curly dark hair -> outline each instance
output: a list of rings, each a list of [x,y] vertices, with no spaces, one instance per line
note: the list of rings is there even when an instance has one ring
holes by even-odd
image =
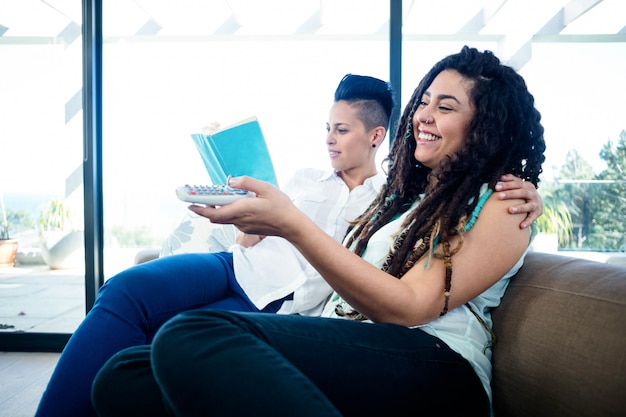
[[[541,116],[534,106],[534,98],[528,91],[525,81],[515,70],[503,64],[490,51],[480,52],[476,49],[465,46],[459,53],[448,56],[437,63],[419,83],[403,112],[388,159],[389,165],[387,183],[369,208],[351,225],[346,246],[355,248],[356,254],[361,254],[373,234],[399,214],[405,212],[424,194],[419,206],[408,215],[383,267],[389,273],[399,278],[409,270],[413,264],[431,250],[435,236],[441,246],[448,273],[446,280],[451,280],[451,258],[461,246],[450,249],[450,238],[464,233],[464,226],[479,200],[481,185],[486,184],[492,189],[503,174],[512,173],[537,186],[545,157],[544,130],[540,122]],[[412,125],[413,115],[425,92],[440,72],[453,69],[470,82],[469,96],[475,107],[475,116],[468,128],[467,135],[460,150],[442,161],[438,169],[434,171],[418,163],[414,156],[416,142]],[[433,174],[438,181],[428,181]]]

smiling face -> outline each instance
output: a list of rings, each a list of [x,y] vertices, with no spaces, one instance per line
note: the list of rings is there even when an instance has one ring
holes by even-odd
[[[421,98],[412,120],[413,128],[416,138],[416,147],[414,155],[417,161],[428,168],[435,169],[446,156],[451,156],[461,148],[469,126],[475,114],[475,108],[469,96],[469,92],[472,83],[453,70],[445,70],[438,74]]]
[[[353,177],[358,181],[368,178],[376,173],[375,162],[375,156],[376,150],[384,138],[384,128],[378,127],[367,131],[364,124],[358,116],[358,107],[350,104],[346,101],[342,100],[334,103],[331,108],[327,125],[327,134],[326,141],[332,167],[346,180],[348,176]],[[375,143],[376,147],[372,147]]]

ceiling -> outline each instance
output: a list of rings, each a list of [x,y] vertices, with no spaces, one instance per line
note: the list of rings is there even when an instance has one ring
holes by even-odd
[[[252,37],[319,36],[387,37],[389,24],[389,3],[382,0],[298,0],[116,0],[103,3],[103,29],[105,40],[141,38],[163,39],[204,37],[228,37],[241,38]],[[530,44],[534,42],[626,42],[626,0],[403,0],[403,35],[406,39],[423,40],[455,40],[468,41],[484,39],[498,42],[498,54],[513,65],[519,67],[532,58]],[[80,37],[81,0],[0,0],[0,44],[54,42],[71,43]]]

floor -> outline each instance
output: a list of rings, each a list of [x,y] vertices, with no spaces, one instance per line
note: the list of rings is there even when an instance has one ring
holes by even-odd
[[[82,269],[66,270],[50,270],[46,265],[23,265],[15,268],[0,268],[0,332],[49,332],[72,333],[84,317],[84,273]],[[0,352],[0,417],[32,417],[58,359],[60,353],[14,352]]]
[[[5,352],[4,352],[0,352],[0,417],[33,417],[39,401],[59,356],[58,353]]]
[[[62,269],[52,270],[47,265],[38,263],[28,264],[24,263],[13,267],[0,268],[0,332],[38,332],[73,333],[85,315],[85,276],[83,268]],[[107,253],[107,258],[112,260],[105,265],[105,275],[109,277],[133,264],[137,249],[117,249]]]
[[[39,332],[72,333],[85,315],[84,288],[84,273],[82,269],[60,270],[50,270],[46,265],[35,265],[10,268],[0,268],[0,332]]]
[[[22,264],[12,268],[0,268],[0,332],[39,332],[72,333],[85,316],[84,273],[82,268],[58,270],[52,270],[45,265],[37,264]],[[58,359],[60,353],[12,352],[0,352],[0,417],[32,417]],[[118,271],[132,265],[137,249],[116,251],[113,257],[117,262],[111,264],[110,270]]]

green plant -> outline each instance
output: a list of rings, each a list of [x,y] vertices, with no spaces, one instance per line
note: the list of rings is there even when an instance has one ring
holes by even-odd
[[[3,218],[2,224],[0,226],[0,240],[9,240],[10,238],[9,230],[8,227],[8,223],[5,222]]]
[[[6,210],[4,200],[3,194],[1,192],[0,195],[0,207],[2,210],[2,216],[0,226],[0,240],[8,240],[10,239],[9,228]]]
[[[73,229],[70,210],[64,203],[62,200],[57,199],[51,200],[43,211],[39,219],[40,231],[69,230]]]
[[[565,246],[569,243],[573,230],[572,218],[569,210],[566,204],[561,201],[557,201],[550,195],[543,198],[544,207],[543,209],[543,213],[536,221],[538,232],[550,234],[558,234],[559,246]]]

